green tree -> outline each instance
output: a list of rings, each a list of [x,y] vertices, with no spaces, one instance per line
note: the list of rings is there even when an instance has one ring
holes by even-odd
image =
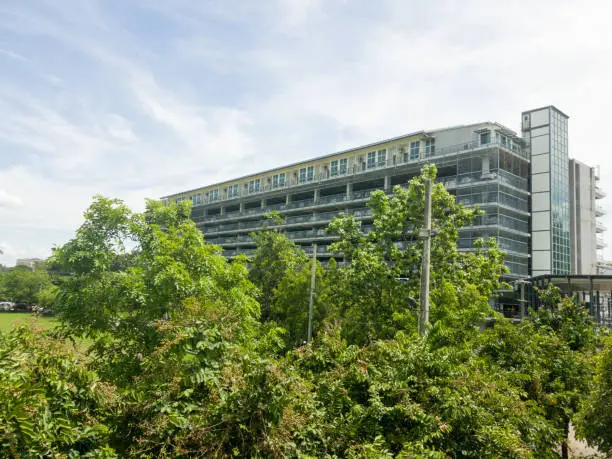
[[[277,228],[271,229],[267,228],[261,231],[250,234],[257,247],[249,268],[249,278],[260,290],[259,302],[261,306],[261,321],[276,319],[273,309],[275,291],[285,277],[301,271],[308,262],[308,258],[304,251],[289,239]],[[267,214],[269,224],[278,225],[282,223],[281,217],[276,213]]]
[[[338,310],[347,326],[343,328],[351,342],[366,343],[374,339],[391,337],[399,329],[415,328],[415,313],[409,309],[414,304],[409,298],[419,298],[422,251],[422,240],[419,236],[423,223],[425,179],[435,180],[436,168],[432,165],[423,167],[421,176],[411,179],[407,189],[396,185],[392,197],[381,191],[373,192],[368,206],[373,210],[373,230],[366,236],[361,233],[359,223],[351,216],[343,215],[333,220],[327,231],[340,236],[330,249],[351,261],[350,265],[339,269],[336,289],[332,299],[333,307]],[[459,252],[457,248],[458,228],[471,223],[479,210],[465,208],[448,193],[442,184],[434,184],[432,194],[432,227],[434,233],[431,256],[431,321],[461,319],[462,325],[470,329],[490,312],[488,301],[494,291],[502,285],[500,278],[505,271],[502,254],[498,249],[494,240],[477,241],[474,252]],[[397,278],[409,279],[404,283],[398,283]]]
[[[18,266],[0,274],[0,292],[3,299],[17,303],[35,304],[38,296],[40,292],[52,287],[49,275],[41,266],[34,269],[24,266]]]
[[[272,315],[279,326],[284,328],[287,332],[286,340],[289,348],[302,345],[306,342],[307,338],[310,293],[311,283],[312,261],[303,265],[301,270],[288,270],[274,291],[274,298],[272,306]],[[313,301],[313,334],[314,336],[331,313],[328,309],[330,290],[330,271],[325,271],[318,261],[315,276],[315,291]]]
[[[189,203],[167,206],[159,202],[149,201],[143,214],[134,214],[120,201],[97,196],[85,215],[85,220],[73,239],[55,251],[54,256],[56,263],[71,276],[62,282],[56,304],[56,310],[67,333],[95,338],[94,350],[98,372],[123,384],[128,384],[141,366],[137,355],[145,355],[158,345],[163,336],[156,324],[161,319],[179,319],[185,312],[186,304],[194,300],[204,308],[217,304],[226,305],[228,312],[242,314],[244,318],[242,332],[248,335],[254,329],[260,308],[253,297],[255,289],[248,279],[244,260],[230,263],[220,254],[220,248],[205,243],[202,234],[189,218]],[[122,264],[117,261],[125,259],[129,251],[130,262]]]
[[[561,299],[559,290],[555,287],[551,286],[542,292],[542,299],[547,306],[531,313],[520,325],[512,325],[501,319],[493,328],[480,336],[482,346],[479,351],[479,355],[487,360],[487,364],[497,369],[500,375],[523,391],[529,400],[534,403],[534,409],[542,414],[556,433],[550,439],[561,445],[563,457],[568,457],[568,438],[570,422],[575,416],[582,402],[589,392],[593,371],[593,356],[596,340],[592,324],[584,305],[574,302],[568,298]],[[555,457],[550,447],[549,456]],[[545,439],[541,439],[543,445],[549,442]]]
[[[116,456],[109,444],[110,427],[107,423],[117,401],[117,394],[114,387],[99,380],[97,376],[78,362],[70,347],[46,333],[23,326],[8,333],[0,333],[0,456],[5,457],[97,457],[107,458]]]
[[[578,434],[590,444],[598,447],[601,452],[608,454],[612,454],[612,338],[608,337],[605,342],[605,346],[601,352],[597,355],[597,367],[592,390],[588,397],[584,400],[577,420],[577,428]]]

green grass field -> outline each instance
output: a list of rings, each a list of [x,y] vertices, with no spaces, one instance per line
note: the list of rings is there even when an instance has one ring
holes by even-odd
[[[8,331],[16,325],[30,323],[38,327],[45,329],[51,328],[57,324],[57,321],[51,317],[39,316],[29,313],[0,312],[0,331]]]

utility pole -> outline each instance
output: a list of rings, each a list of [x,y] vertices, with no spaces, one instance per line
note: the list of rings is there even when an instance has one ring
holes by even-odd
[[[418,331],[420,336],[424,335],[426,331],[426,326],[429,319],[429,292],[431,241],[431,232],[432,183],[430,178],[425,178],[424,216],[424,226],[420,234],[423,240],[423,251],[421,273],[420,303],[419,324]]]
[[[526,314],[526,310],[525,303],[526,303],[525,296],[525,288],[526,284],[530,284],[532,283],[523,279],[519,279],[521,280],[516,281],[520,286],[521,291],[520,294],[521,295],[520,302],[520,316],[521,320],[525,318]]]
[[[311,274],[311,283],[309,303],[308,322],[307,342],[310,343],[312,339],[312,331],[313,311],[314,295],[315,289],[316,273],[317,243],[313,243],[312,271]]]

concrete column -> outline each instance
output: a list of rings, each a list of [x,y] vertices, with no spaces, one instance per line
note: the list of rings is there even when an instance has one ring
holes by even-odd
[[[314,192],[314,199],[315,203],[318,202],[320,195],[320,189],[315,189]]]
[[[384,178],[384,188],[385,192],[390,192],[391,190],[391,177],[387,175]]]
[[[482,157],[482,176],[488,176],[490,172],[490,164],[489,157],[490,156],[486,155]]]
[[[289,205],[291,202],[291,194],[288,193],[286,196],[286,205]]]
[[[262,199],[261,202],[261,207],[263,210],[266,206],[266,199]]]
[[[346,198],[347,200],[351,199],[352,195],[353,188],[353,184],[351,183],[347,183],[346,188]]]
[[[220,207],[220,214],[222,217],[225,213],[225,209],[222,205],[222,207]]]
[[[239,210],[242,214],[243,213],[245,209],[245,205],[244,201],[240,201],[239,206]]]

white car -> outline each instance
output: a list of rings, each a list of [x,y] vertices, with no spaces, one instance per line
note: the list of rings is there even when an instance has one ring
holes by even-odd
[[[0,311],[13,311],[14,309],[14,303],[10,302],[0,302]]]

